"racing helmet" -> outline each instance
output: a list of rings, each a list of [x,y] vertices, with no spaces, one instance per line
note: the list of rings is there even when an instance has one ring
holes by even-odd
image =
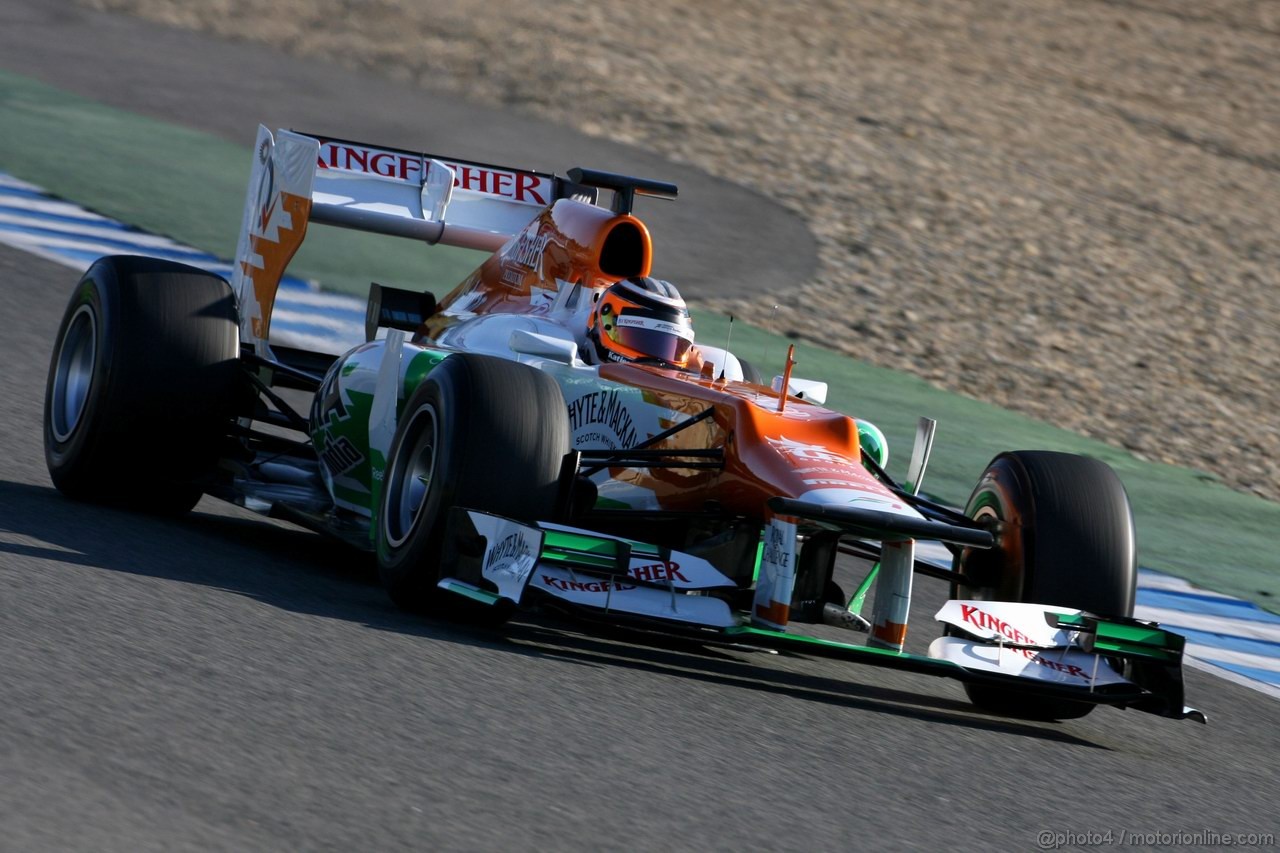
[[[616,282],[601,293],[593,307],[588,326],[588,336],[602,361],[662,363],[683,368],[688,366],[694,338],[691,319],[685,303],[675,286],[668,282],[649,277],[633,277]]]

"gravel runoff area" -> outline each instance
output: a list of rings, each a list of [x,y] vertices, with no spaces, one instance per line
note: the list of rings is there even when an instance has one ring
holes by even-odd
[[[489,0],[485,3],[420,0],[81,0],[89,5],[237,38],[256,40],[520,111],[655,151],[773,196],[807,220],[820,245],[820,263],[814,280],[780,282],[773,297],[699,303],[844,352],[1127,448],[1143,458],[1203,468],[1237,489],[1280,500],[1280,145],[1280,4],[1266,0],[672,0]]]

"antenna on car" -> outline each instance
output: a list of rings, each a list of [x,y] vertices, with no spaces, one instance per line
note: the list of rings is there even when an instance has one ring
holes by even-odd
[[[726,335],[725,356],[722,362],[719,379],[723,381],[725,377],[725,370],[730,349],[731,338],[734,319],[734,315],[731,313],[728,318],[728,330]]]
[[[777,329],[776,316],[779,306],[778,304],[774,304],[772,310],[766,330],[777,335]],[[763,359],[765,364],[770,364],[771,342],[771,336],[766,337]]]

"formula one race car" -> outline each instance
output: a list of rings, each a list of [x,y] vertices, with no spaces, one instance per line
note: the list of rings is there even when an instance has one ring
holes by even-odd
[[[920,494],[932,440],[932,421],[922,420],[904,484],[885,473],[885,439],[873,425],[822,407],[826,385],[783,375],[763,384],[753,367],[724,349],[695,343],[686,307],[674,285],[650,277],[651,236],[632,210],[638,196],[676,197],[671,184],[582,169],[557,176],[260,128],[232,282],[170,261],[115,255],[94,262],[73,293],[56,341],[45,395],[45,448],[52,480],[68,496],[162,511],[187,511],[204,493],[303,525],[375,554],[382,582],[398,606],[429,614],[497,625],[518,608],[547,608],[689,635],[706,643],[773,648],[956,678],[977,705],[997,712],[1042,719],[1073,719],[1103,704],[1204,720],[1182,703],[1182,638],[1134,618],[1135,534],[1126,494],[1112,470],[1096,460],[1052,452],[1004,452],[989,465],[962,513]],[[335,358],[269,342],[273,305],[285,268],[315,223],[488,251],[488,259],[446,296],[371,286],[364,343]],[[936,614],[944,630],[923,655],[903,652],[914,573],[946,580],[953,598]],[[871,570],[850,595],[832,580],[838,552],[864,556]],[[796,632],[805,623],[864,630],[865,642],[845,642]],[[916,559],[916,540],[942,542],[954,557],[949,568]],[[309,391],[309,416],[287,401]]]

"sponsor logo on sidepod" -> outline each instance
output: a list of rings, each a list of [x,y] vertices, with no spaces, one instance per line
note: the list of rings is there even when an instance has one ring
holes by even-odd
[[[568,404],[568,413],[576,448],[602,443],[610,449],[634,447],[637,442],[637,431],[623,397],[617,390],[589,392]],[[580,432],[590,428],[597,428],[588,433]]]

